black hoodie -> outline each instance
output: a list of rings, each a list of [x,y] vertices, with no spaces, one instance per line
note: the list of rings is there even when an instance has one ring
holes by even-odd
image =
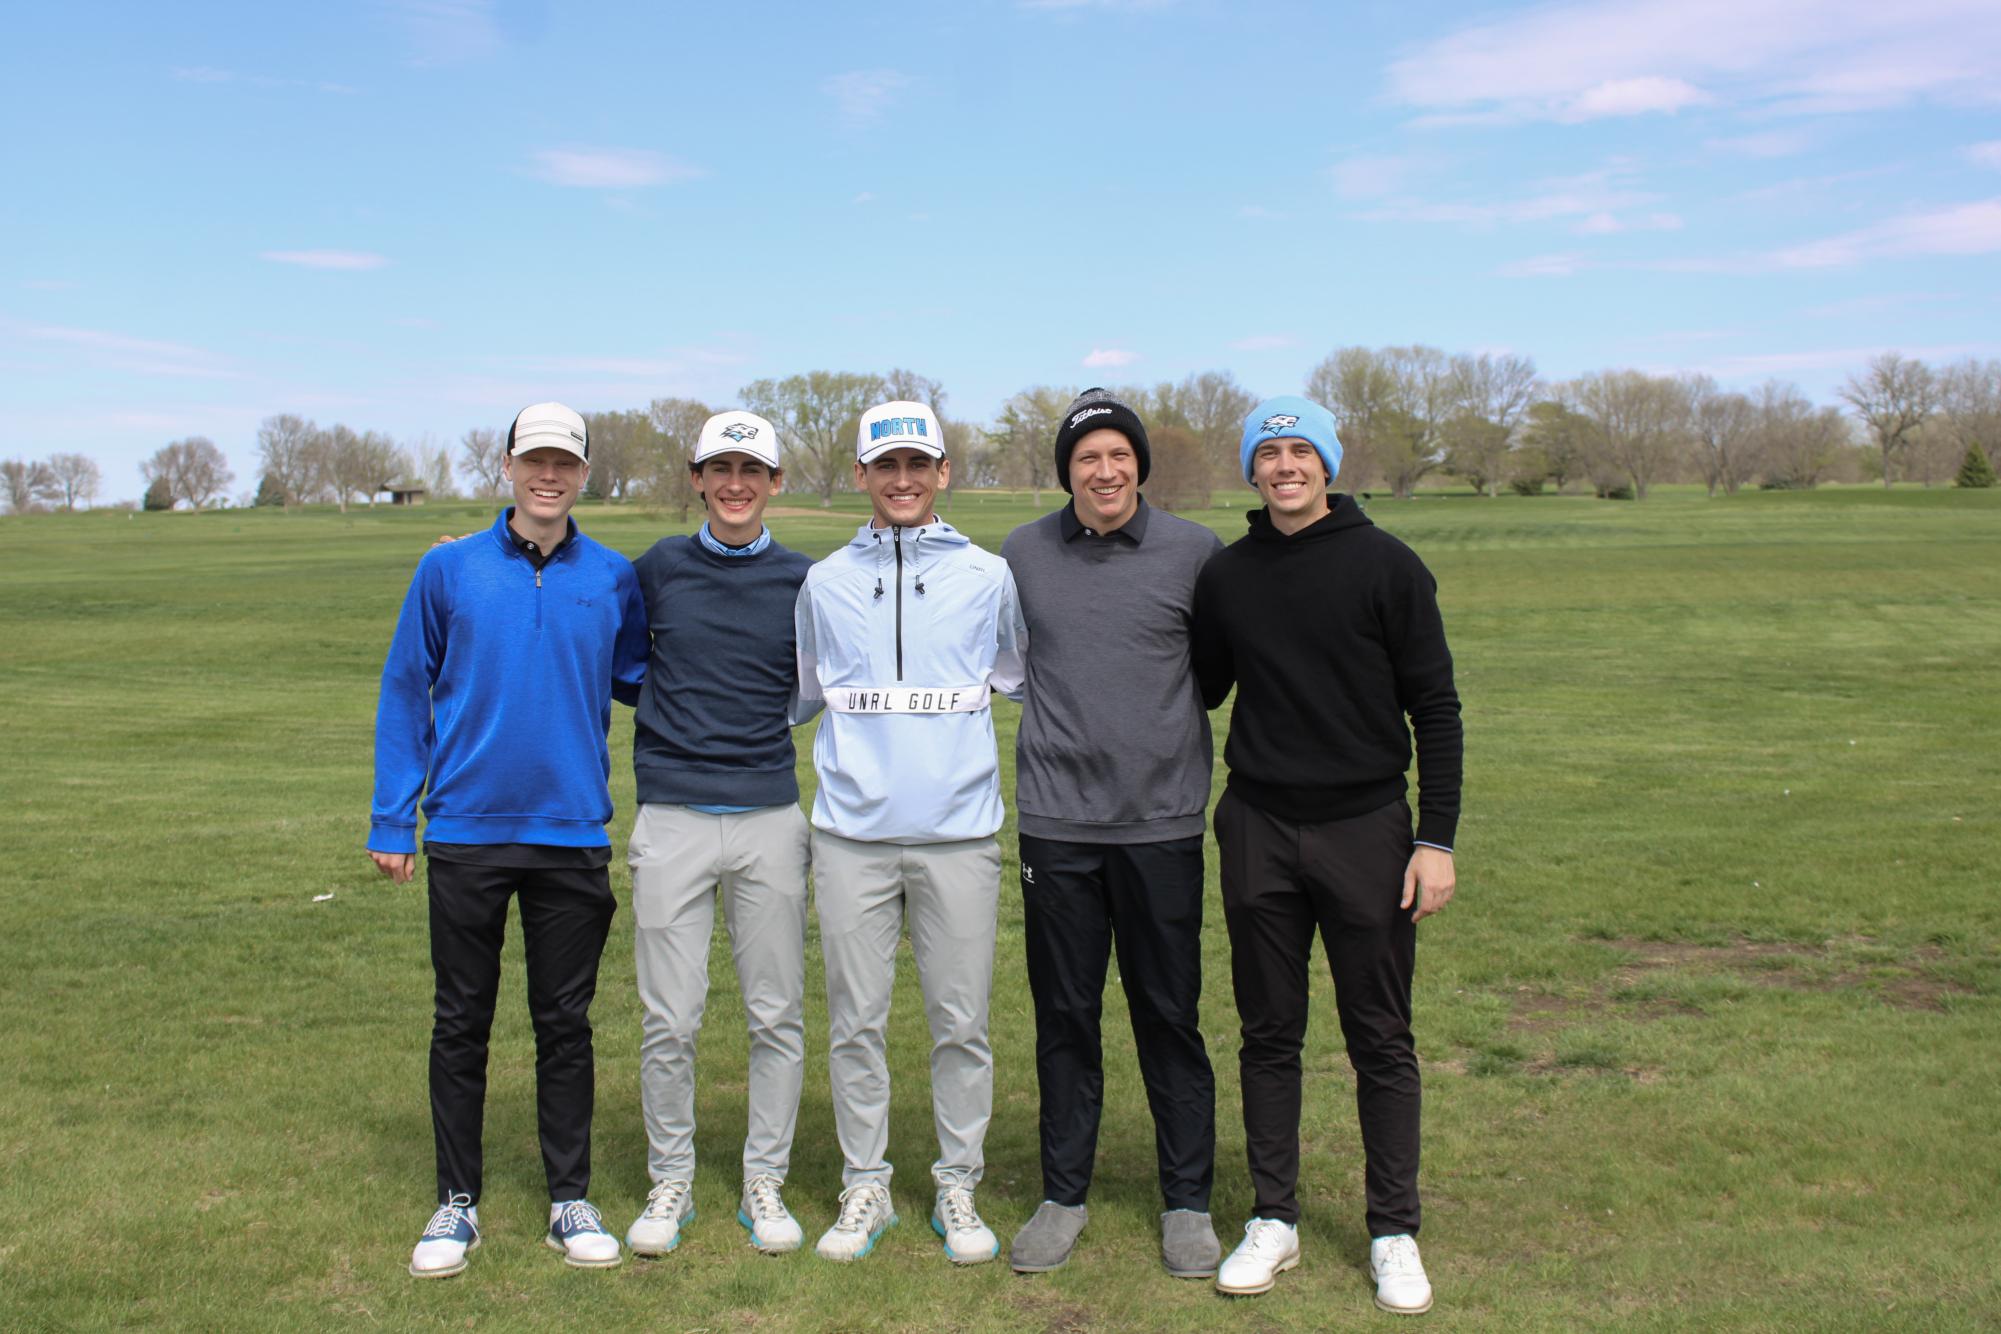
[[[1225,754],[1229,789],[1245,802],[1296,824],[1362,815],[1404,797],[1414,729],[1421,781],[1416,840],[1450,849],[1456,834],[1462,771],[1460,707],[1432,576],[1410,547],[1372,524],[1349,495],[1336,494],[1327,516],[1290,537],[1273,527],[1264,508],[1249,513],[1249,533],[1217,554],[1202,571],[1194,595],[1193,656],[1205,706],[1214,709],[1237,687]]]

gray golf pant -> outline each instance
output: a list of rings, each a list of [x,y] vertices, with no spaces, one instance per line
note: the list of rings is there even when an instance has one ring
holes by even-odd
[[[790,804],[731,814],[703,813],[681,805],[641,804],[630,842],[637,987],[642,1007],[641,1096],[652,1180],[693,1180],[696,1040],[705,1008],[715,897],[721,896],[748,1024],[748,1129],[743,1152],[743,1175],[785,1177],[796,1127],[803,1072],[804,943],[807,907],[808,828],[799,807]]]
[[[893,1169],[887,1160],[889,1095],[885,1042],[899,940],[906,915],[932,1040],[930,1061],[932,1100],[940,1156],[931,1169],[937,1183],[975,1186],[983,1173],[983,1142],[992,1111],[993,1070],[988,1025],[1001,856],[994,837],[917,846],[851,840],[816,829],[811,835],[816,899],[825,964],[829,1015],[829,1070],[838,1139],[844,1156],[843,1184],[889,1183]]]

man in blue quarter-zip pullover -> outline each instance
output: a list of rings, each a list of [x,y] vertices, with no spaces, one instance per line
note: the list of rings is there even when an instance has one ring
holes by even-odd
[[[509,899],[519,895],[530,1011],[536,1035],[538,1130],[552,1207],[546,1242],[579,1268],[616,1266],[620,1248],[587,1201],[595,1070],[588,1010],[611,917],[607,732],[612,698],[635,703],[646,662],[646,621],[632,564],[580,533],[570,515],[588,475],[588,446],[583,419],[564,405],[544,402],[522,410],[510,431],[504,469],[515,498],[487,534],[433,548],[419,563],[384,666],[376,727],[375,785],[368,851],[381,872],[400,885],[414,875],[418,797],[423,796],[435,1005],[429,1073],[439,1201],[408,1266],[414,1277],[445,1277],[461,1272],[477,1244],[487,1055]]]
[[[694,1217],[695,1047],[705,1005],[715,904],[721,898],[749,1029],[748,1123],[738,1217],[757,1249],[773,1254],[797,1249],[804,1235],[780,1197],[795,1129],[803,1072],[804,943],[807,907],[808,829],[801,813],[789,716],[795,705],[794,605],[811,560],[774,542],[761,517],[783,480],[773,424],[752,413],[729,410],[706,422],[689,465],[708,517],[696,535],[664,537],[635,562],[651,633],[651,657],[636,717],[634,758],[640,808],[630,842],[637,984],[642,1006],[641,1091],[652,1191],[625,1238],[634,1253],[658,1257],[677,1247],[683,1223]]]
[[[951,475],[939,423],[926,405],[900,401],[872,407],[860,420],[855,478],[871,499],[872,518],[848,544],[811,568],[797,602],[798,679],[802,702],[829,710],[816,735],[812,859],[827,978],[831,1089],[844,1167],[838,1219],[816,1244],[822,1258],[860,1260],[895,1220],[887,1158],[889,1090],[884,1048],[897,945],[906,914],[933,1043],[930,1061],[935,1129],[939,1143],[932,1222],[954,1264],[987,1262],[999,1244],[973,1207],[993,1097],[988,1021],[1000,862],[995,836],[1003,817],[989,695],[993,689],[1019,697],[1028,640],[1007,566],[937,518],[931,506]]]

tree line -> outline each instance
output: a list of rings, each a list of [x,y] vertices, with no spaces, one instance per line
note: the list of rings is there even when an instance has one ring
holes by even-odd
[[[1334,411],[1345,453],[1339,487],[1408,497],[1427,477],[1456,477],[1484,495],[1588,488],[1599,497],[1643,499],[1662,482],[1703,482],[1712,496],[1746,487],[1809,488],[1834,479],[1990,486],[2001,457],[2001,361],[1966,360],[1938,367],[1888,351],[1846,377],[1836,393],[1844,407],[1816,404],[1795,385],[1777,378],[1749,391],[1724,390],[1708,375],[1604,370],[1557,382],[1541,379],[1531,358],[1511,353],[1456,353],[1415,345],[1338,348],[1311,370],[1303,391]],[[854,430],[865,408],[893,397],[927,403],[940,418],[959,487],[1057,488],[1051,447],[1059,419],[1079,385],[1034,385],[1009,396],[987,424],[953,417],[941,382],[904,368],[882,373],[817,371],[745,384],[733,403],[771,419],[782,437],[789,490],[826,503],[851,485]],[[421,488],[434,498],[503,495],[504,429],[473,427],[452,448],[427,438],[400,444],[384,433],[277,414],[258,426],[256,505],[371,504],[388,490]],[[1148,497],[1168,509],[1206,506],[1214,488],[1242,486],[1237,450],[1242,419],[1261,397],[1221,369],[1152,384],[1113,387],[1148,423],[1152,460]],[[591,441],[590,495],[607,501],[639,501],[687,516],[694,504],[685,465],[712,404],[665,396],[638,408],[586,413]],[[205,508],[225,500],[234,475],[214,441],[195,435],[163,446],[142,465],[146,509]],[[0,461],[0,501],[17,513],[87,506],[103,488],[98,465],[82,454],[58,453],[46,460]]]

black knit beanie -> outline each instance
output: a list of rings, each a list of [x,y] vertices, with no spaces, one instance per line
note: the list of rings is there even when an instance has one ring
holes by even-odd
[[[1066,409],[1055,438],[1054,455],[1058,480],[1066,492],[1072,491],[1069,473],[1071,455],[1078,440],[1092,431],[1103,428],[1116,429],[1127,436],[1136,455],[1138,483],[1144,484],[1150,471],[1150,451],[1146,429],[1138,414],[1129,406],[1101,387],[1085,389]]]

